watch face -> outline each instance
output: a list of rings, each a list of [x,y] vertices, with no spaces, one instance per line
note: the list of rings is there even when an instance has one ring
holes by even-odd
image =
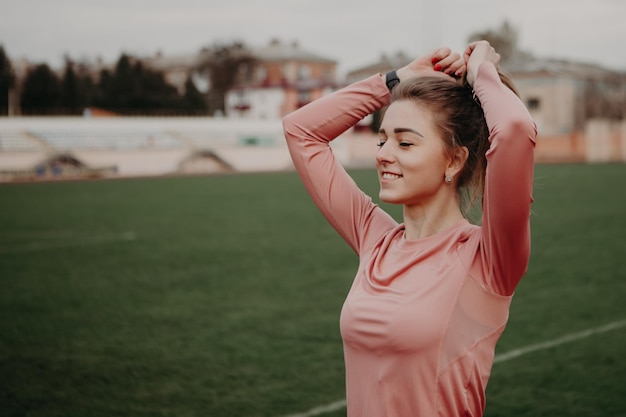
[[[395,70],[391,71],[386,74],[386,84],[387,86],[390,91],[400,82],[399,78],[398,78]]]

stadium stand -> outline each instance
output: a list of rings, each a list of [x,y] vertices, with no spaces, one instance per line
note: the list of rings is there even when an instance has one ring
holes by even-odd
[[[2,129],[0,132],[0,152],[35,152],[44,150],[45,147],[26,132],[17,130],[6,130]]]
[[[116,176],[136,176],[277,170],[289,168],[291,164],[284,142],[280,120],[251,120],[196,118],[133,118],[111,117],[107,118],[73,117],[16,117],[12,118],[0,118],[0,181],[56,179],[63,178]]]
[[[118,150],[149,148],[169,149],[178,148],[182,146],[180,141],[164,132],[137,130],[108,130],[104,131],[92,130],[32,130],[31,134],[46,142],[51,148],[60,151],[69,151],[79,149],[120,149]]]

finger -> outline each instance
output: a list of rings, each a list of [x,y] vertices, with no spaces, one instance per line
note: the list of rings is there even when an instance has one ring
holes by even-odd
[[[457,77],[462,77],[466,74],[467,70],[467,67],[464,62],[454,73],[454,76]]]
[[[433,53],[432,60],[432,64],[436,64],[447,57],[451,52],[450,48],[446,47],[436,49]]]
[[[499,69],[499,64],[501,59],[501,55],[499,53],[495,53],[495,59],[494,63]]]
[[[490,42],[488,42],[484,40],[480,40],[480,41],[473,42],[469,44],[468,45],[464,53],[464,58],[466,62],[468,61],[470,56],[478,49],[485,48],[483,49],[487,49],[489,48],[493,49],[489,43]]]
[[[466,71],[466,67],[465,62],[462,58],[459,58],[459,59],[452,64],[451,64],[449,68],[451,70],[447,73],[456,77],[460,77],[463,76]]]
[[[467,62],[472,53],[475,48],[476,44],[476,42],[469,44],[466,48],[463,55],[465,62]]]
[[[461,59],[460,55],[457,53],[452,53],[447,56],[439,61],[438,63],[434,65],[434,70],[438,71],[442,71],[448,73],[454,72],[455,71],[450,71],[450,67],[456,62]]]
[[[473,50],[474,49],[477,47],[487,47],[487,48],[491,47],[490,43],[486,40],[479,40],[469,44],[468,46],[472,46]]]
[[[450,64],[444,71],[447,74],[456,77],[463,75],[465,71],[465,61],[461,58],[459,56],[459,58]]]
[[[466,66],[464,61],[463,59],[459,59],[451,64],[446,68],[442,70],[442,72],[453,77],[456,77],[461,76],[464,74]]]

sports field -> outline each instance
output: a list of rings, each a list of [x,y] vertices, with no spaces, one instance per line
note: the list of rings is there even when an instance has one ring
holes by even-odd
[[[342,347],[338,327],[340,308],[356,269],[357,259],[316,210],[294,173],[0,185],[0,416],[137,416],[282,417],[300,413],[330,417],[345,415]],[[602,165],[541,165],[536,168],[532,224],[533,232],[531,265],[514,298],[509,324],[501,340],[487,394],[487,416],[626,416],[626,164]],[[351,171],[357,182],[372,195],[377,195],[377,181],[372,170]],[[388,207],[397,218],[401,210]]]

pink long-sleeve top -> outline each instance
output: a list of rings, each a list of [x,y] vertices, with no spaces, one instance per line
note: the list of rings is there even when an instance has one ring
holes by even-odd
[[[536,128],[524,105],[500,80],[492,63],[482,63],[473,88],[483,108],[490,134],[490,145],[484,193],[482,226],[475,226],[464,220],[442,232],[422,239],[408,240],[403,237],[404,225],[399,224],[364,194],[334,157],[329,143],[364,117],[388,103],[390,95],[382,76],[378,74],[317,100],[285,117],[282,124],[295,167],[313,200],[331,224],[359,256],[359,268],[341,311],[340,326],[344,349],[348,416],[358,417],[461,416],[482,416],[485,406],[485,390],[494,359],[495,346],[505,327],[513,292],[527,268],[530,251],[530,213]]]

